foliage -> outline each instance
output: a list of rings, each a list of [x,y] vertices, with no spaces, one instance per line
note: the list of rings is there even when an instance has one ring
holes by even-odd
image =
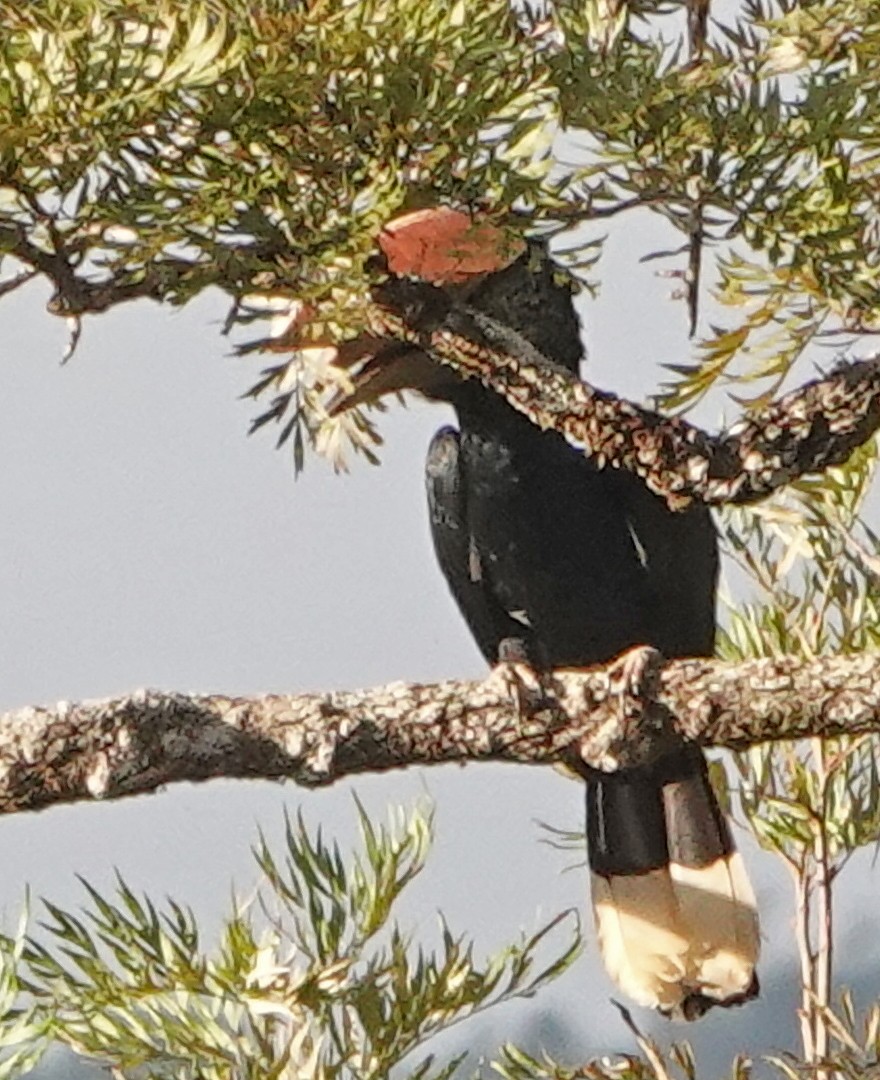
[[[777,1058],[776,1064],[787,1077],[830,1059],[832,1044],[837,1046],[832,1062],[846,1074],[857,1075],[870,1045],[876,1042],[876,1019],[866,1021],[868,1033],[862,1045],[851,1000],[844,994],[840,1011],[835,1011],[833,896],[838,877],[856,850],[880,840],[880,770],[875,737],[858,737],[793,744],[763,744],[735,757],[741,805],[750,827],[762,845],[782,858],[791,873],[795,896],[795,931],[801,965],[802,998],[800,1024],[806,1066]],[[730,551],[757,590],[760,598],[730,609],[720,653],[730,659],[786,654],[810,658],[826,653],[856,654],[880,645],[880,613],[877,606],[878,539],[861,516],[877,465],[877,439],[854,453],[845,466],[827,471],[822,477],[799,482],[766,505],[726,513],[726,533]]]
[[[515,997],[529,996],[566,969],[580,950],[576,917],[560,916],[535,933],[482,962],[475,958],[472,945],[441,924],[439,945],[433,952],[413,945],[391,915],[399,894],[422,870],[431,840],[431,817],[422,810],[395,814],[389,828],[374,825],[358,806],[362,850],[349,858],[298,819],[287,823],[285,849],[280,860],[262,839],[255,852],[263,883],[248,904],[235,904],[214,948],[206,948],[194,915],[169,899],[160,909],[119,881],[115,895],[108,898],[86,884],[89,904],[77,915],[47,903],[41,935],[5,945],[0,1034],[6,1047],[27,1040],[29,1059],[20,1050],[14,1064],[21,1067],[40,1054],[49,1035],[114,1070],[115,1076],[245,1080],[384,1078],[399,1064],[413,1079],[438,1080],[451,1075],[461,1059],[437,1065],[430,1055],[411,1063],[410,1058],[433,1035],[474,1014]],[[26,990],[30,1009],[17,1015],[11,1005],[16,990]],[[14,985],[16,964],[23,973]]]
[[[0,1080],[19,1076],[37,1063],[47,1048],[50,1036],[50,1024],[46,1016],[33,1003],[25,1004],[21,998],[24,987],[21,975],[21,960],[25,945],[25,918],[14,938],[0,938]]]
[[[573,1068],[565,1065],[544,1054],[538,1059],[511,1045],[504,1047],[499,1062],[495,1064],[495,1073],[504,1080],[697,1080],[700,1074],[692,1051],[687,1042],[674,1043],[665,1054],[653,1040],[642,1034],[635,1026],[626,1010],[621,1009],[626,1023],[634,1033],[643,1056],[623,1055],[602,1058]],[[738,1057],[732,1065],[728,1080],[750,1080],[750,1064],[746,1059]]]
[[[502,0],[487,3],[465,17],[464,5],[426,5],[417,0],[320,3],[166,2],[136,8],[113,0],[84,0],[80,3],[0,4],[0,143],[6,147],[2,165],[4,249],[18,255],[70,253],[83,279],[112,283],[101,295],[113,303],[155,281],[163,299],[182,304],[212,283],[234,294],[285,288],[303,296],[326,287],[341,271],[360,270],[374,247],[376,224],[403,202],[454,196],[467,202],[499,189],[499,165],[488,149],[501,143],[485,129],[538,106],[546,80]],[[71,295],[59,299],[65,311],[89,310],[89,296]],[[511,202],[519,188],[513,178],[503,192]]]
[[[112,0],[0,2],[0,297],[42,276],[55,290],[49,310],[70,320],[72,349],[83,317],[142,296],[180,305],[216,286],[231,299],[227,329],[275,316],[267,340],[284,358],[255,385],[255,393],[293,394],[303,423],[292,442],[299,459],[321,429],[320,384],[330,379],[323,349],[294,350],[286,335],[307,303],[318,313],[310,331],[319,345],[357,333],[380,225],[403,210],[443,202],[470,208],[511,230],[561,233],[559,257],[596,288],[606,219],[645,211],[663,216],[675,241],[660,257],[684,280],[693,305],[710,287],[724,314],[670,370],[665,406],[686,408],[724,382],[748,405],[761,404],[813,342],[841,344],[880,330],[880,6],[873,0],[745,0],[732,15],[713,18],[707,43],[683,42],[680,5],[669,0],[568,0],[512,10],[507,0],[265,0],[159,0],[147,6]],[[136,897],[122,881],[110,899],[89,888],[88,908],[76,917],[50,905],[42,937],[3,941],[0,998],[0,1077],[26,1068],[52,1035],[134,1077],[384,1077],[394,1065],[426,1078],[450,1075],[456,1064],[408,1063],[428,1036],[497,1001],[531,992],[570,963],[575,943],[536,974],[536,953],[546,930],[482,964],[445,926],[437,952],[414,949],[392,920],[393,902],[422,867],[431,827],[423,814],[385,830],[361,820],[363,851],[351,861],[298,821],[290,823],[280,863],[262,842],[256,854],[265,878],[259,897],[231,912],[216,949],[206,948],[191,912]],[[802,1057],[773,1061],[784,1076],[862,1076],[880,1053],[880,1011],[873,1005],[862,1019],[834,986],[833,889],[853,851],[880,838],[880,779],[872,740],[758,748],[736,760],[741,808],[762,843],[785,860],[794,881],[803,984]],[[731,612],[720,645],[727,657],[857,651],[878,646],[879,540],[861,517],[878,450],[874,443],[845,465],[760,506],[726,515],[728,548],[758,595]],[[685,1043],[666,1054],[636,1033],[643,1056],[572,1067],[507,1046],[494,1069],[508,1079],[697,1075]],[[368,448],[373,428],[356,414],[346,435]]]
[[[566,229],[641,209],[664,216],[689,252],[645,252],[669,259],[697,305],[701,250],[715,257],[708,278],[730,318],[697,341],[694,358],[676,365],[664,399],[671,408],[691,403],[721,378],[760,384],[748,393],[756,402],[775,389],[808,343],[877,329],[880,119],[872,104],[880,90],[880,10],[872,0],[747,0],[731,16],[714,18],[707,42],[684,49],[677,6],[665,0],[572,0],[511,10],[506,0],[469,5],[441,0],[162,1],[136,7],[118,0],[45,0],[27,5],[0,3],[0,253],[12,256],[5,291],[43,274],[56,290],[50,309],[71,319],[74,344],[81,316],[144,295],[181,305],[213,285],[232,297],[229,324],[250,318],[240,305],[244,297],[309,301],[321,312],[312,333],[335,338],[356,333],[379,226],[404,208],[448,202],[473,208],[514,229]],[[586,271],[597,257],[602,237],[589,228],[565,239],[565,261]],[[296,357],[262,384],[275,389],[314,377]],[[314,438],[321,410],[303,400],[304,431]],[[346,433],[361,447],[370,439],[357,425]]]

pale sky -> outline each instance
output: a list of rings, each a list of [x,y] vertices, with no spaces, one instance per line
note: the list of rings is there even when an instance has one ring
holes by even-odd
[[[87,322],[79,351],[64,368],[65,325],[44,313],[48,290],[38,284],[0,304],[4,347],[0,431],[0,594],[5,615],[0,630],[1,707],[116,694],[147,686],[182,691],[285,692],[479,675],[484,668],[437,569],[430,546],[422,486],[423,457],[431,433],[450,417],[438,405],[393,406],[381,424],[386,441],[380,470],[355,460],[351,476],[337,477],[315,458],[296,483],[288,455],[273,451],[274,431],[245,438],[254,403],[237,400],[258,373],[259,359],[232,359],[219,327],[226,308],[215,293],[176,313],[142,302]],[[234,781],[184,786],[115,804],[81,805],[3,819],[0,903],[6,931],[14,928],[25,889],[67,906],[83,898],[76,874],[109,891],[117,868],[133,888],[193,906],[209,928],[227,907],[231,882],[246,893],[257,877],[249,852],[259,828],[279,840],[285,805],[347,844],[353,835],[355,789],[373,813],[429,795],[437,804],[437,842],[428,868],[399,905],[400,922],[430,941],[441,909],[453,930],[472,934],[479,950],[490,950],[571,905],[588,914],[584,869],[565,871],[574,859],[541,843],[537,819],[568,829],[582,826],[581,787],[546,768],[470,765],[383,774],[315,793],[280,784]],[[586,373],[599,385],[642,399],[661,378],[659,364],[689,357],[684,308],[669,299],[670,284],[637,259],[646,249],[675,246],[659,220],[642,215],[617,228],[602,266],[603,296],[583,306],[590,357]],[[790,931],[790,885],[779,864],[747,843],[746,856],[757,886],[766,937],[760,1002],[713,1015],[693,1026],[673,1025],[635,1009],[660,1042],[689,1037],[710,1074],[725,1072],[736,1050],[755,1056],[793,1045],[796,954]],[[594,1053],[635,1049],[609,998],[619,996],[604,976],[588,929],[586,956],[544,996],[506,1008],[453,1031],[443,1046],[488,1049],[507,1038],[546,1048],[573,1064]],[[858,941],[878,933],[877,877],[864,860],[848,874],[838,910],[839,942],[858,966]],[[880,994],[880,971],[852,966],[843,972],[867,994]]]

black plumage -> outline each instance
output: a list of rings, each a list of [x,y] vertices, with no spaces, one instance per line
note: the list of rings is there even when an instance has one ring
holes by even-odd
[[[718,561],[715,531],[705,506],[675,513],[631,473],[599,468],[552,431],[542,431],[476,380],[464,381],[418,348],[375,339],[358,345],[365,362],[351,374],[351,387],[329,404],[331,415],[406,387],[455,406],[460,429],[443,428],[431,442],[426,469],[431,529],[438,560],[457,603],[488,663],[517,658],[543,670],[605,663],[635,645],[652,645],[667,657],[711,655],[714,641],[714,608]],[[755,996],[759,937],[754,895],[709,782],[705,760],[698,748],[684,743],[652,764],[617,775],[585,774],[588,848],[593,908],[601,953],[612,978],[638,1002],[690,1020],[714,1004],[733,1004]],[[398,277],[387,299],[394,304],[407,297],[427,325],[463,304],[465,320],[448,324],[489,329],[491,338],[522,364],[553,362],[576,373],[582,353],[569,286],[557,282],[543,248],[534,244],[515,262],[495,274],[471,276],[443,287]],[[413,236],[409,247],[438,242],[436,235]],[[461,328],[451,348],[469,349]],[[410,228],[424,221],[418,213],[408,218]]]
[[[718,543],[708,510],[701,506],[674,513],[632,474],[596,467],[553,432],[541,431],[481,384],[450,380],[430,393],[454,405],[460,429],[444,428],[435,436],[427,456],[426,479],[432,534],[440,567],[484,657],[491,664],[508,655],[522,656],[536,668],[573,667],[605,662],[634,645],[651,644],[667,657],[712,655]],[[588,844],[597,926],[605,962],[620,986],[641,1002],[690,1019],[716,1003],[728,1004],[754,996],[758,934],[753,895],[710,787],[704,759],[698,748],[685,746],[645,769],[587,782]],[[576,322],[568,290],[552,281],[546,261],[537,268],[524,259],[474,291],[467,302],[513,328],[553,360],[575,371],[580,357]]]

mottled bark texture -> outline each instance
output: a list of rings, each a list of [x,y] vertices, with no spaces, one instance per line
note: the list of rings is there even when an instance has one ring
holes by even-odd
[[[730,665],[702,658],[665,663],[653,649],[639,649],[600,669],[558,672],[539,685],[530,671],[499,669],[483,682],[448,682],[431,685],[392,684],[368,691],[236,698],[220,695],[182,695],[143,690],[119,699],[17,709],[0,716],[0,812],[9,813],[61,803],[146,793],[168,783],[226,777],[289,779],[306,786],[327,785],[345,776],[421,764],[490,760],[537,764],[557,762],[612,771],[650,759],[674,733],[708,746],[743,747],[766,740],[880,731],[880,655],[825,658],[807,663],[789,658]]]
[[[467,303],[467,295],[418,282],[394,279],[375,290],[371,333],[390,344],[389,354],[399,363],[401,340],[463,377],[478,379],[539,427],[558,431],[568,442],[601,465],[632,470],[674,509],[686,507],[693,499],[713,504],[755,502],[798,477],[840,464],[880,427],[880,358],[840,364],[824,378],[811,381],[713,437],[680,417],[667,417],[590,386],[551,361],[565,343],[555,342],[543,352],[505,324],[503,317],[491,317]],[[511,280],[511,295],[516,297],[517,281]],[[516,275],[516,266],[503,274]]]

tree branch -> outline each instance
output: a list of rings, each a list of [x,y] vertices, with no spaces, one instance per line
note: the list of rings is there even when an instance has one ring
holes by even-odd
[[[327,785],[345,776],[421,764],[489,760],[537,764],[558,762],[610,771],[643,763],[678,736],[706,745],[738,748],[773,739],[861,733],[880,730],[880,654],[823,658],[807,663],[794,658],[756,660],[734,665],[702,658],[665,663],[656,651],[644,647],[635,653],[644,674],[636,688],[631,678],[633,651],[601,668],[553,673],[537,682],[501,668],[483,682],[447,682],[430,685],[393,684],[366,691],[237,698],[220,695],[191,696],[143,690],[122,698],[17,710],[0,715],[0,814],[89,799],[114,798],[148,792],[168,783],[226,777],[288,778],[304,786]]]
[[[825,377],[811,381],[713,437],[679,416],[668,417],[590,386],[544,355],[515,330],[436,287],[419,282],[391,279],[377,289],[371,331],[415,347],[464,378],[477,378],[539,427],[556,431],[601,466],[621,467],[637,474],[674,509],[684,508],[693,500],[713,504],[754,502],[804,475],[841,464],[880,427],[880,357],[839,365]]]

